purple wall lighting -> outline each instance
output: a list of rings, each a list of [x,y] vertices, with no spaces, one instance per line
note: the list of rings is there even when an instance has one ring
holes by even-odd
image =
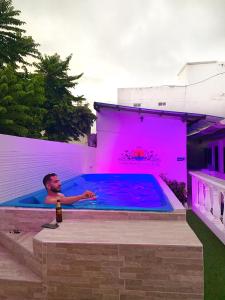
[[[164,173],[168,178],[186,182],[186,123],[182,121],[179,117],[165,116],[156,115],[146,113],[141,115],[135,111],[116,110],[111,108],[102,108],[97,115],[97,126],[98,144],[96,156],[96,171],[100,173],[141,173],[160,174]]]

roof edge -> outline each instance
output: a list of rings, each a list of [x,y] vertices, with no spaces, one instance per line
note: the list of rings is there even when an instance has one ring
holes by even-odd
[[[114,104],[99,102],[94,102],[94,109],[98,112],[100,112],[101,107],[103,108],[107,108],[116,109],[119,111],[123,110],[128,111],[142,113],[157,114],[162,116],[166,116],[179,117],[182,119],[195,121],[193,120],[197,120],[204,119],[208,117],[209,117],[215,120],[215,122],[218,122],[224,119],[223,117],[216,116],[203,114],[186,112],[169,111],[165,110],[161,110],[145,108],[136,107],[119,105],[120,104]]]
[[[197,62],[188,62],[184,65],[183,66],[179,72],[178,72],[177,76],[179,76],[185,68],[186,66],[191,65],[206,64],[218,63],[218,61],[201,61]]]

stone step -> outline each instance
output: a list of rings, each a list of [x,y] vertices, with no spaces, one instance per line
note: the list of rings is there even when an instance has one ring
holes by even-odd
[[[5,232],[4,234],[11,239],[15,241],[26,249],[31,253],[33,254],[33,237],[39,232],[31,232],[13,231],[8,231],[10,232]]]
[[[7,249],[0,245],[0,299],[9,300],[39,300],[43,299],[43,291],[42,282],[40,278],[34,273],[29,269],[17,260]]]
[[[41,264],[39,260],[34,253],[33,248],[33,237],[38,233],[36,232],[24,232],[14,233],[14,231],[6,232],[1,231],[0,234],[0,243],[18,259],[18,261],[24,265],[37,275],[41,277],[42,277],[42,268]]]

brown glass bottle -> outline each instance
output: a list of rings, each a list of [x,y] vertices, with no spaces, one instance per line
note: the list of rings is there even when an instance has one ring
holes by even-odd
[[[56,221],[57,223],[62,222],[62,209],[60,200],[57,200],[56,207]]]

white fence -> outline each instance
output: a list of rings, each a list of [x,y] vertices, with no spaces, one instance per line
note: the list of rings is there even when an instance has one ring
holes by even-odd
[[[0,203],[38,190],[43,188],[42,180],[45,174],[54,172],[57,173],[62,181],[66,180],[78,175],[85,173],[91,173],[95,172],[95,166],[96,148],[86,146],[86,145],[64,143],[19,137],[0,134]]]
[[[215,177],[211,176],[199,171],[194,171],[189,173],[192,177],[192,208],[195,212],[208,226],[225,245],[225,212],[224,208],[225,196],[225,180]]]

